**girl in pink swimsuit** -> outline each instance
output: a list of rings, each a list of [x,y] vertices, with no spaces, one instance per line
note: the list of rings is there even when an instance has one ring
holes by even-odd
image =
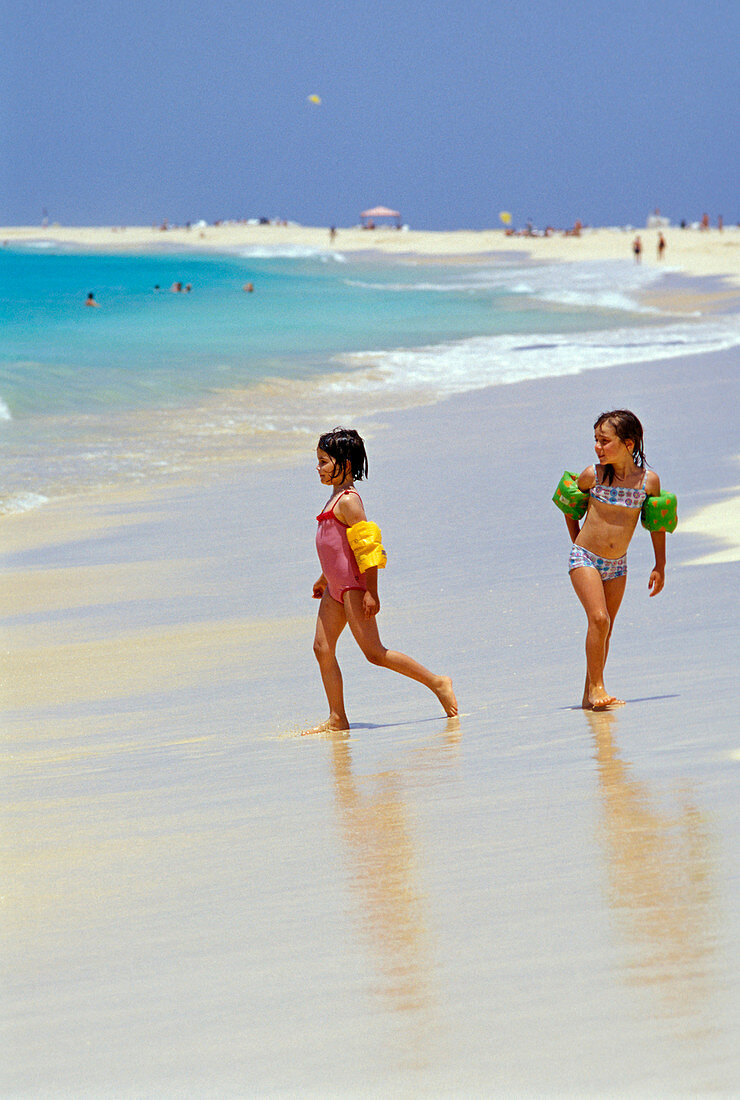
[[[366,519],[362,501],[353,484],[367,476],[368,464],[363,441],[356,431],[337,428],[319,438],[317,450],[317,469],[322,484],[331,488],[331,496],[318,517],[316,544],[322,572],[313,587],[313,597],[321,601],[318,612],[314,646],[330,711],[328,721],[304,732],[347,731],[349,726],[344,704],[342,675],[336,658],[336,644],[347,623],[366,658],[372,663],[392,670],[423,684],[436,695],[448,717],[457,715],[457,704],[450,677],[435,674],[407,655],[384,648],[378,633],[376,618],[380,607],[377,585],[377,567],[371,567],[361,574],[347,536],[347,529]]]
[[[588,622],[586,641],[587,673],[582,705],[586,709],[602,709],[623,703],[605,690],[603,679],[613,625],[624,594],[627,576],[627,549],[636,528],[645,498],[660,494],[660,480],[654,470],[647,468],[643,450],[643,430],[639,419],[628,410],[614,410],[600,415],[594,426],[595,449],[600,465],[589,465],[578,477],[578,488],[590,496],[583,524],[566,514],[566,523],[573,544],[569,562],[570,579],[586,613]],[[649,594],[654,597],[663,589],[665,577],[665,531],[651,532],[656,561],[648,582]]]

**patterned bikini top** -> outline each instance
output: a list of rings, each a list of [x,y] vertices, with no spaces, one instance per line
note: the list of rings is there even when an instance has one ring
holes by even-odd
[[[648,470],[645,470],[641,484],[638,488],[634,488],[611,486],[597,481],[589,491],[590,497],[603,503],[633,508],[642,508],[647,496],[644,486]],[[597,480],[596,465],[594,468],[594,475]]]

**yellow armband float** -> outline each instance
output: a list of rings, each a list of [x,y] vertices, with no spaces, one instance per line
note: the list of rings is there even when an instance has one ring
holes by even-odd
[[[641,518],[642,526],[650,532],[659,532],[664,531],[673,532],[677,525],[677,498],[675,494],[663,492],[657,495],[647,497],[641,511]]]
[[[557,507],[567,516],[576,520],[580,520],[587,510],[589,495],[579,490],[577,483],[578,475],[569,471],[565,471],[552,498]]]
[[[347,529],[347,536],[349,544],[352,549],[361,574],[373,567],[382,568],[386,566],[387,556],[381,541],[381,531],[378,525],[368,520],[359,522]]]

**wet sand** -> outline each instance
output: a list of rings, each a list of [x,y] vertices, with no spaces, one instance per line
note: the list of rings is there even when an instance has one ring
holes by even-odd
[[[349,637],[339,645],[352,730],[349,736],[301,738],[298,731],[326,714],[313,652],[314,517],[324,500],[309,451],[300,465],[229,471],[204,483],[62,501],[3,520],[4,942],[5,1055],[0,1087],[5,1096],[534,1095],[734,1095],[740,1086],[737,1034],[740,982],[736,559],[712,556],[738,544],[737,530],[710,510],[738,493],[734,451],[737,359],[731,352],[496,388],[357,424],[368,440],[371,476],[363,498],[383,530],[390,563],[381,580],[381,636],[455,680],[462,714],[449,723],[425,689],[365,664]],[[649,601],[650,538],[638,528],[630,553],[630,577],[610,656],[607,686],[627,699],[626,708],[599,715],[581,712],[584,623],[567,577],[568,535],[550,498],[562,469],[587,465],[595,414],[616,404],[635,408],[645,424],[647,457],[679,497],[680,529],[668,540],[667,588]]]

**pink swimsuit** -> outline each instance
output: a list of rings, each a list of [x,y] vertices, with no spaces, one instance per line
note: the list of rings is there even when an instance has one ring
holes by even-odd
[[[366,591],[366,583],[358,567],[346,534],[348,527],[333,513],[341,496],[354,492],[358,495],[355,490],[347,489],[335,501],[331,509],[322,513],[317,516],[318,526],[316,538],[316,546],[322,571],[328,582],[328,592],[332,599],[341,604],[343,600],[344,593],[350,590]]]

